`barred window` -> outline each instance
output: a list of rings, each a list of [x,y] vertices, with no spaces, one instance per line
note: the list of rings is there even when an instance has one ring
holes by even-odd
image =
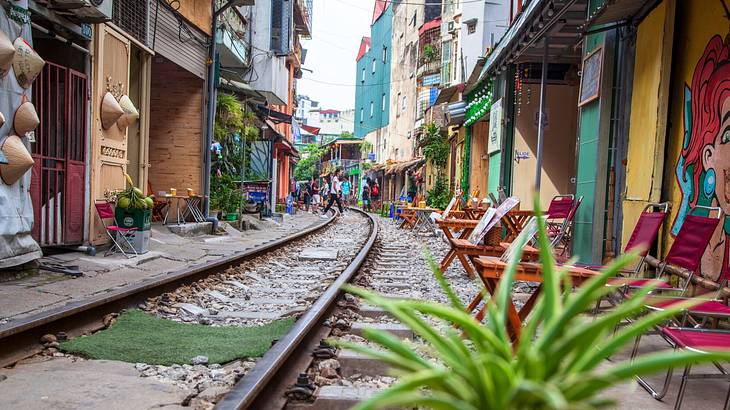
[[[126,0],[124,1],[117,1],[113,2],[113,9],[112,22],[117,26],[133,37],[141,43],[145,45],[149,45],[147,34],[148,32],[148,0]]]

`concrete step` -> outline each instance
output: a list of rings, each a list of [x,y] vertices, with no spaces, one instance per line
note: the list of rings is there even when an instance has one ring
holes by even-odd
[[[339,354],[337,359],[340,364],[340,372],[343,377],[348,378],[358,374],[365,376],[384,376],[388,375],[389,366],[377,360],[374,360],[363,354],[348,350],[342,350]]]
[[[359,310],[359,314],[363,317],[372,318],[374,319],[386,316],[391,317],[390,313],[378,307],[370,305],[361,305]]]
[[[379,390],[371,388],[336,386],[322,386],[317,391],[316,395],[317,397],[314,403],[299,403],[286,406],[287,410],[349,410],[360,402],[369,398],[376,394]]]
[[[352,324],[351,331],[352,334],[362,337],[363,335],[363,329],[367,328],[380,330],[389,332],[394,336],[403,339],[408,339],[412,340],[414,336],[411,329],[401,324],[383,323],[367,323],[357,322]]]
[[[371,288],[380,290],[383,289],[409,289],[413,286],[410,284],[401,282],[381,281],[374,281],[369,284]]]

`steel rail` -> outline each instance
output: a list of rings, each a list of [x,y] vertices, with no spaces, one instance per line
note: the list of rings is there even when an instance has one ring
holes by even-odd
[[[186,283],[191,283],[264,253],[277,249],[317,231],[330,224],[336,218],[332,216],[291,235],[261,244],[254,245],[254,247],[205,264],[191,266],[171,273],[159,278],[151,279],[129,285],[81,300],[71,302],[65,305],[0,325],[0,367],[5,367],[43,350],[39,342],[41,336],[48,333],[55,334],[62,331],[71,336],[78,336],[86,330],[96,330],[102,327],[103,316],[112,313],[135,306],[147,299],[175,289]]]
[[[269,409],[282,408],[286,400],[282,393],[295,381],[299,372],[306,367],[311,359],[311,351],[330,330],[322,325],[323,320],[329,316],[342,292],[341,286],[351,281],[364,262],[376,239],[378,232],[377,222],[371,215],[359,210],[354,210],[367,215],[371,224],[371,232],[365,245],[347,267],[310,308],[304,315],[299,318],[290,331],[279,340],[233,388],[216,406],[216,410],[251,409]]]

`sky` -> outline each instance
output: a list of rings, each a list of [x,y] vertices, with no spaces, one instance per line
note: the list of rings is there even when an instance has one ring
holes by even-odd
[[[362,36],[369,36],[374,0],[314,0],[312,39],[302,41],[303,48],[307,49],[307,56],[303,67],[311,72],[304,70],[302,79],[298,80],[297,94],[309,96],[312,100],[320,102],[320,107],[325,109],[329,108],[342,110],[354,108],[356,73],[356,58]]]

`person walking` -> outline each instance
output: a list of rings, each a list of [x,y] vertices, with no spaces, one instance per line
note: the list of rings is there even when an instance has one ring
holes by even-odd
[[[312,189],[310,181],[306,181],[305,183],[304,181],[304,186],[302,187],[304,203],[305,207],[305,211],[308,212],[310,211],[310,207],[312,200]]]
[[[336,201],[340,215],[344,212],[340,201],[341,189],[341,184],[339,181],[340,174],[340,170],[338,168],[334,174],[331,178],[329,185],[329,200],[327,205],[323,211],[321,218],[327,218],[327,213],[331,208]]]
[[[311,182],[312,192],[312,202],[313,206],[312,207],[313,213],[317,213],[318,212],[318,208],[321,201],[320,192],[320,188],[316,178],[313,177]]]
[[[363,209],[367,212],[371,212],[370,201],[370,182],[369,178],[367,178],[364,185],[363,186],[362,191],[362,195]]]
[[[349,179],[345,179],[342,183],[342,196],[344,204],[346,210],[349,206],[349,202],[351,190],[351,185],[349,181]]]

